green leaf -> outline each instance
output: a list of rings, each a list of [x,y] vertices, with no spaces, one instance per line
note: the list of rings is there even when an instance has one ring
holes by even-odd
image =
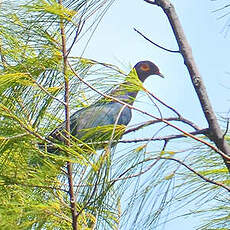
[[[68,21],[72,21],[72,19],[77,13],[76,11],[65,8],[65,7],[54,0],[47,1],[43,0],[40,0],[38,1],[32,5],[25,5],[24,7],[28,8],[29,11],[34,11],[48,13],[54,15],[56,15]]]

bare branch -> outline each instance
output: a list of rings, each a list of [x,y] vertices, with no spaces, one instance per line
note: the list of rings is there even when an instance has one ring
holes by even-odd
[[[123,135],[128,134],[128,133],[136,131],[144,127],[154,124],[162,122],[161,120],[152,120],[142,123],[139,125],[133,128],[131,128],[125,131]],[[194,123],[184,118],[180,117],[181,118],[175,117],[171,117],[169,118],[164,118],[164,120],[169,121],[177,121],[182,122],[189,125],[190,126],[196,130],[200,130],[200,128],[194,124]]]
[[[81,25],[82,18],[84,15],[83,13],[80,18],[79,23],[77,30],[75,34],[75,36],[72,43],[67,51],[66,56],[68,56],[71,51],[73,47],[76,42],[76,41],[80,34],[84,26],[85,22],[85,20],[84,20]]]
[[[228,187],[228,186],[224,184],[210,179],[206,177],[199,173],[189,166],[180,160],[175,158],[161,157],[160,158],[160,159],[169,160],[175,161],[180,164],[182,165],[195,174],[205,181],[212,184],[216,185],[225,189],[229,192],[230,192],[230,187]]]
[[[177,139],[186,138],[189,136],[187,135],[182,134],[179,134],[175,135],[171,135],[160,137],[144,138],[125,140],[119,139],[121,140],[104,141],[92,142],[81,144],[79,144],[80,147],[86,145],[84,144],[88,145],[92,144],[97,145],[107,144],[114,143],[137,143],[142,142],[159,141],[164,141],[169,142],[170,140]],[[198,135],[204,134],[202,135],[207,135],[208,131],[208,129],[203,129],[195,131],[188,133],[193,136]],[[62,150],[60,147],[55,144],[52,144],[50,141],[51,145],[49,146],[53,146],[58,149],[58,148]]]
[[[159,45],[148,38],[139,31],[138,30],[134,28],[134,32],[135,31],[139,34],[145,39],[157,47],[164,50],[168,52],[175,53],[180,53],[180,51],[178,50],[172,50],[165,48],[164,47]]]
[[[228,132],[229,128],[229,121],[230,119],[228,117],[227,119],[227,123],[225,131],[223,135],[223,139],[225,137]]]
[[[161,119],[163,118],[162,112],[161,111],[159,107],[153,99],[148,93],[147,95],[153,104],[156,108],[158,112]]]
[[[145,138],[136,139],[128,140],[120,140],[117,142],[122,143],[134,143],[150,141],[166,141],[168,142],[170,140],[184,138],[188,137],[188,136],[183,134],[180,134],[176,135],[170,135],[162,137]],[[208,133],[208,129],[201,129],[203,130],[199,130],[192,132],[189,133],[189,134],[194,136],[195,135],[199,135],[201,134],[206,135]]]
[[[229,7],[230,7],[230,4],[228,4],[224,6],[213,11],[212,12],[214,13],[218,11],[223,10]]]
[[[124,180],[132,178],[137,177],[145,173],[151,169],[160,159],[159,156],[158,158],[152,159],[151,160],[154,160],[154,162],[147,167],[145,167],[147,168],[143,170],[136,174],[133,174],[125,177],[121,177],[124,175],[132,169],[136,167],[136,166],[148,161],[151,159],[148,159],[147,159],[137,163],[137,164],[134,165],[129,168],[124,172],[120,175],[119,176],[118,178],[112,180],[112,182],[113,184],[118,181],[120,180]]]

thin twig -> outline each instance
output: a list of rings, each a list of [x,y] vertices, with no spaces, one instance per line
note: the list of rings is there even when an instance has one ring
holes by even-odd
[[[136,164],[132,166],[120,175],[119,176],[118,178],[112,180],[113,184],[114,183],[120,180],[124,180],[140,176],[141,175],[142,175],[151,169],[160,159],[161,158],[157,158],[153,159],[156,160],[146,168],[138,173],[134,174],[124,177],[121,177],[124,175],[132,169],[136,167],[136,166],[145,162],[146,162],[146,160],[139,162]]]
[[[117,140],[112,140],[111,143],[137,143],[141,142],[158,141],[169,141],[175,139],[187,138],[188,136],[189,135],[179,134],[177,135],[171,135],[160,137],[145,138],[133,139],[125,140],[127,139],[121,140],[123,139]],[[109,141],[99,141],[97,142],[91,142],[82,144],[78,144],[79,147],[81,147],[85,145],[99,145],[108,144],[111,142]],[[194,131],[189,133],[189,134],[194,136],[195,135],[199,135],[204,134],[202,135],[207,135],[208,131],[208,129],[199,129],[201,130]],[[50,145],[57,147],[58,149],[57,145],[53,144]]]
[[[49,91],[45,89],[42,85],[37,82],[38,81],[33,80],[33,84],[34,83],[43,91],[50,97],[55,100],[56,100],[65,106],[66,106],[66,103],[58,98],[49,93]]]
[[[229,192],[230,192],[230,187],[227,187],[229,186],[222,184],[224,183],[217,182],[206,177],[199,173],[189,166],[180,160],[175,158],[161,157],[160,158],[160,159],[169,160],[175,161],[182,165],[195,174],[205,181],[212,184],[216,185],[225,189]]]
[[[156,108],[158,112],[161,119],[163,119],[163,116],[161,111],[159,107],[153,99],[148,93],[147,95],[153,104]]]
[[[111,180],[113,185],[116,181],[128,179],[139,176],[151,169],[159,160],[171,160],[176,162],[182,165],[192,172],[198,176],[203,180],[209,183],[216,185],[225,189],[229,192],[230,192],[230,187],[222,183],[218,182],[217,182],[206,177],[199,173],[195,170],[180,160],[175,158],[167,157],[157,157],[153,158],[148,158],[132,166],[120,175],[115,179]],[[129,171],[134,168],[138,165],[148,162],[149,161],[154,161],[153,163],[144,170],[140,172],[137,174],[130,175],[126,177],[121,177],[124,175]]]
[[[119,112],[115,122],[113,126],[112,134],[111,135],[110,139],[108,143],[110,143],[108,145],[108,149],[111,149],[111,145],[113,141],[113,139],[117,125],[121,115],[123,111],[126,107],[127,106],[123,105]]]
[[[154,124],[162,122],[161,120],[152,120],[144,122],[133,128],[131,128],[125,131],[123,135],[125,135],[131,132],[137,131],[138,130],[144,127]],[[171,121],[177,121],[182,122],[190,126],[196,130],[202,130],[197,126],[193,123],[193,122],[186,119],[182,117],[178,118],[179,117],[171,117],[167,118],[164,118],[164,120]]]
[[[230,12],[228,12],[223,15],[219,17],[217,17],[218,20],[223,18],[230,14]]]
[[[98,175],[96,182],[95,182],[93,190],[88,200],[80,210],[79,212],[78,210],[77,217],[84,211],[84,209],[88,208],[86,207],[88,206],[92,203],[91,200],[96,192],[97,190],[98,184],[99,186],[98,179],[99,181],[99,177]]]
[[[71,51],[73,47],[76,42],[76,41],[84,26],[85,22],[85,19],[83,22],[81,26],[81,22],[83,15],[83,13],[81,17],[80,16],[80,21],[76,32],[75,35],[75,36],[72,43],[67,51],[66,56],[68,56]]]
[[[164,144],[161,152],[164,151],[165,151],[167,145],[169,141],[170,140],[166,139],[164,140]]]
[[[230,4],[228,4],[224,6],[213,11],[211,12],[214,13],[216,12],[227,8],[230,7]]]
[[[223,135],[223,139],[225,137],[228,132],[229,128],[229,121],[230,119],[228,117],[227,119],[227,123],[225,131]]]
[[[116,142],[123,143],[134,143],[150,141],[166,141],[168,142],[170,140],[184,138],[188,137],[188,136],[183,134],[180,134],[176,135],[170,135],[161,137],[145,138],[136,139],[126,140],[119,140]],[[190,135],[202,135],[200,134],[206,135],[208,133],[208,129],[201,129],[203,130],[199,130],[191,132],[190,131]]]
[[[171,110],[180,118],[181,116],[179,112],[175,109],[172,107],[163,102],[162,100],[157,97],[152,93],[146,89],[144,89],[145,92],[159,102],[166,107]]]
[[[134,28],[134,32],[135,31],[139,34],[145,39],[157,47],[164,50],[168,52],[175,53],[180,53],[180,51],[178,50],[172,50],[165,48],[164,47],[159,45],[148,38],[139,31],[138,30]]]

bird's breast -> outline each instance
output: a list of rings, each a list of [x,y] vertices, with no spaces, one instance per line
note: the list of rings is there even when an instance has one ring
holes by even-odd
[[[130,121],[132,116],[131,109],[126,106],[122,105],[124,106],[121,106],[120,111],[119,109],[120,115],[118,113],[117,119],[118,117],[118,124],[121,125],[128,125],[128,124]]]

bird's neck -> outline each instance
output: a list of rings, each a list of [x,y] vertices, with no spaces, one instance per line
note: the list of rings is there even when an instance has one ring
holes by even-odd
[[[132,84],[129,82],[124,82],[112,92],[112,95],[118,99],[127,103],[131,105],[133,104],[135,99],[137,95],[139,90]]]

